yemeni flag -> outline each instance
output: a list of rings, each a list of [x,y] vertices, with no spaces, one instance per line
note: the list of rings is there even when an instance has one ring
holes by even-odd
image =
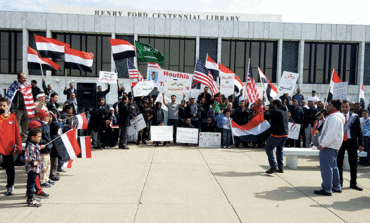
[[[78,129],[88,129],[88,121],[85,113],[81,113],[81,114],[74,116],[73,117],[73,124],[77,126],[75,127]]]
[[[239,90],[242,90],[244,85],[243,84],[239,77],[233,72],[231,70],[220,63],[219,64],[219,70],[221,73],[220,73],[222,76],[222,73],[232,74],[234,74],[234,88],[237,93],[241,91]]]
[[[131,57],[135,57],[135,47],[127,41],[126,40],[118,39],[112,39],[111,37],[110,41],[110,45],[111,43],[113,57],[115,61],[125,59]]]
[[[269,101],[271,100],[269,99],[273,99],[278,95],[278,91],[277,89],[268,79],[264,74],[260,68],[258,67],[259,74],[261,82],[265,85],[265,92]]]
[[[359,97],[359,102],[361,105],[363,110],[364,108],[365,110],[365,97],[363,85],[362,83],[361,85]]]
[[[28,58],[28,69],[33,69],[40,70],[42,65],[42,69],[44,70],[48,70],[55,71],[59,69],[60,65],[57,64],[48,58],[40,58],[37,51],[28,46],[27,50]]]
[[[208,54],[207,55],[205,65],[206,68],[208,69],[212,76],[215,81],[217,81],[217,78],[219,78],[219,68],[218,64],[214,62]]]
[[[70,46],[70,45],[55,39],[34,35],[36,44],[37,51],[39,52],[41,57],[52,58],[63,58],[64,52],[65,52],[65,48]]]
[[[334,68],[333,70],[332,77],[330,82],[329,91],[328,93],[326,102],[329,103],[333,98],[334,88],[334,84],[336,83],[340,83],[342,82],[340,78]]]
[[[77,50],[67,47],[65,49],[65,64],[67,68],[82,70],[80,71],[92,72],[92,67],[93,63],[94,55],[93,53],[89,53]]]
[[[62,161],[66,162],[74,158],[81,153],[81,150],[79,146],[78,142],[76,138],[76,129],[74,126],[74,128],[61,135],[59,138],[55,139],[54,144],[56,148],[58,153],[60,156]]]
[[[137,59],[138,62],[146,62],[157,63],[161,66],[163,67],[164,65],[164,60],[165,58],[159,51],[148,44],[141,43],[137,41],[135,41],[135,44]]]
[[[91,137],[89,136],[82,136],[84,137],[79,137],[79,143],[81,150],[81,158],[91,158]]]
[[[264,119],[264,115],[265,114],[261,113],[256,116],[250,121],[247,124],[240,126],[233,121],[231,121],[232,126],[232,130],[233,136],[236,136],[240,138],[240,140],[244,142],[259,143],[266,140],[270,134],[270,125],[268,121]]]

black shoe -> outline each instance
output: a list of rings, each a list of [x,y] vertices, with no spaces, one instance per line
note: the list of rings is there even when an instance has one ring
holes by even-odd
[[[350,188],[360,191],[364,191],[362,190],[364,189],[356,185],[351,185]]]
[[[280,173],[284,173],[283,167],[278,167],[278,172]]]
[[[278,169],[276,168],[271,168],[265,172],[268,174],[271,174],[275,172],[278,172]]]
[[[155,147],[158,147],[159,145],[159,143],[157,141],[155,144]]]
[[[49,197],[49,194],[48,194],[43,191],[39,194],[36,193],[37,196]]]
[[[332,192],[335,193],[342,193],[342,190],[340,189],[338,190],[332,189]]]
[[[235,148],[239,148],[239,145],[235,145]]]
[[[143,139],[142,144],[147,144],[145,140],[144,141]]]
[[[332,196],[332,193],[329,193],[323,190],[316,190],[315,189],[314,194],[326,196]]]
[[[139,145],[140,143],[140,141],[138,141],[137,140],[136,145]]]
[[[59,181],[61,179],[59,178],[61,177],[58,176],[50,178],[52,181]]]
[[[165,147],[167,143],[165,141],[163,144],[164,148]]]

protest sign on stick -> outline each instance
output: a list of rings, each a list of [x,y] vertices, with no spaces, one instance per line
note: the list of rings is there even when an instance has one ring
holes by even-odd
[[[200,132],[199,135],[199,147],[206,147],[217,148],[221,147],[221,133]]]
[[[173,126],[151,126],[150,132],[151,134],[151,141],[173,141]]]
[[[220,91],[222,95],[223,93],[226,97],[233,94],[234,92],[234,78],[235,74],[231,73],[223,73],[221,76]]]
[[[117,73],[104,71],[100,71],[99,74],[99,82],[106,83],[114,84],[117,83]]]
[[[288,138],[296,140],[298,140],[301,126],[300,124],[292,123],[289,122],[288,125],[289,129],[289,133]]]
[[[142,82],[138,82],[133,89],[133,92],[135,97],[146,96],[151,92],[152,92],[154,88],[154,84],[153,81],[144,81]]]
[[[348,90],[348,82],[342,82],[338,83],[334,83],[333,95],[333,99],[345,100],[347,98]]]
[[[299,76],[299,74],[297,73],[295,73],[284,71],[280,80],[278,90],[278,96],[285,94],[283,93],[288,93],[289,95],[293,95],[294,89]]]
[[[164,91],[166,94],[175,95],[183,95],[183,94],[186,89],[186,85],[185,80],[174,80],[167,79],[164,83]]]
[[[176,142],[181,143],[187,143],[194,144],[198,144],[198,129],[194,128],[186,128],[178,127],[177,129],[177,133]]]

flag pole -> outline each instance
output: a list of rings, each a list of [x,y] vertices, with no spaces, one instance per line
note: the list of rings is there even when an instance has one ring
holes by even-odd
[[[326,96],[324,101],[325,105],[327,102],[327,98],[330,91],[330,84],[333,78],[333,75],[335,70],[334,68],[329,82],[329,88]]]
[[[42,78],[44,78],[43,70],[42,65],[40,60],[42,59],[40,58],[39,62],[41,70]]]
[[[67,72],[66,68],[64,68],[65,72],[65,87],[67,87]]]

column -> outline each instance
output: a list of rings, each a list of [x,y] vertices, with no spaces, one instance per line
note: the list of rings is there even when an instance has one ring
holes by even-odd
[[[357,78],[358,94],[359,94],[361,89],[361,85],[363,84],[364,73],[365,49],[365,41],[363,41],[359,43],[359,47],[358,62],[358,73]]]
[[[221,56],[222,42],[222,38],[220,37],[218,37],[218,41],[217,52],[217,62],[216,60],[217,64],[219,62],[221,62]]]
[[[198,35],[196,38],[196,58],[199,59],[200,49],[200,38]]]
[[[22,55],[23,60],[22,61],[22,72],[26,74],[28,74],[28,61],[27,48],[29,45],[29,35],[28,30],[24,28],[22,31],[23,44]]]
[[[135,30],[134,37],[134,42],[137,41],[138,41],[138,35]],[[138,68],[137,57],[134,57],[134,64],[136,67],[137,68]]]
[[[300,88],[302,88],[303,82],[303,76],[304,60],[304,48],[305,42],[304,40],[300,40],[299,43],[298,61],[298,73],[300,74],[299,79],[299,83],[298,81],[299,87]]]
[[[115,62],[113,58],[113,52],[111,52],[111,72],[117,72],[116,69]],[[116,37],[116,33],[113,32],[111,36],[112,39],[115,39]]]
[[[51,76],[51,71],[44,71],[45,79],[52,77]],[[50,30],[47,30],[46,33],[46,37],[51,38],[52,38],[52,34]]]
[[[283,39],[279,39],[278,41],[277,64],[277,73],[276,71],[277,79],[277,85],[279,82],[281,77],[282,71],[282,59],[283,43]]]

